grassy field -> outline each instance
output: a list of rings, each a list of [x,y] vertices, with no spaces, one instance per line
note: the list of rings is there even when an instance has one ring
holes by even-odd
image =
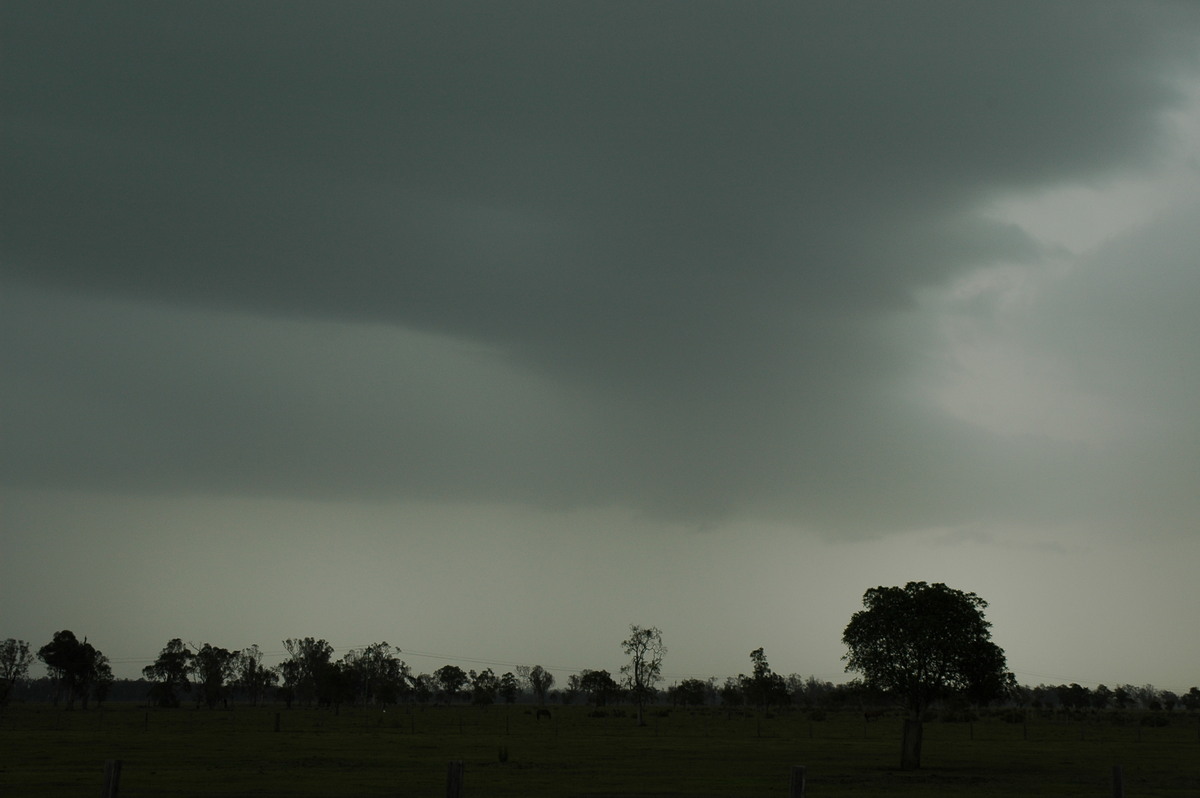
[[[95,796],[101,789],[105,759],[123,760],[120,796],[444,796],[448,761],[465,761],[465,796],[623,796],[770,796],[786,798],[792,765],[807,766],[809,796],[1110,796],[1113,765],[1122,765],[1128,798],[1200,796],[1200,726],[1196,717],[1176,713],[1165,727],[1091,720],[1006,723],[1000,719],[926,724],[922,771],[898,771],[900,719],[864,723],[857,713],[832,714],[816,722],[800,711],[767,716],[714,709],[653,712],[642,729],[619,709],[594,718],[587,707],[555,707],[552,720],[537,720],[529,706],[511,706],[317,710],[238,707],[229,711],[148,709],[128,704],[72,713],[46,706],[16,705],[0,714],[0,794],[1,798]]]

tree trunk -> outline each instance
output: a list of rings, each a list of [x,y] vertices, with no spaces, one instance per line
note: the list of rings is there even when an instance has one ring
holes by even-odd
[[[906,770],[920,769],[921,750],[923,727],[922,722],[919,718],[915,719],[905,719],[903,733],[901,769]]]

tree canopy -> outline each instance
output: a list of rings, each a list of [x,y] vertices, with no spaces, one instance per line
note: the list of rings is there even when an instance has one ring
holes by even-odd
[[[58,693],[66,695],[68,708],[73,708],[76,697],[80,698],[85,710],[92,687],[98,682],[111,683],[111,672],[107,658],[84,639],[81,643],[70,630],[62,630],[54,634],[51,641],[39,649],[37,656],[46,666],[48,672],[58,685]]]
[[[866,685],[902,700],[909,709],[914,726],[906,726],[903,767],[920,767],[920,719],[932,701],[957,694],[982,702],[999,696],[1014,679],[1006,670],[1005,654],[990,638],[990,625],[982,614],[988,603],[975,594],[956,590],[941,583],[909,582],[903,587],[878,587],[867,590],[863,598],[864,609],[855,613],[844,630],[843,641],[848,648],[846,671],[861,672]]]

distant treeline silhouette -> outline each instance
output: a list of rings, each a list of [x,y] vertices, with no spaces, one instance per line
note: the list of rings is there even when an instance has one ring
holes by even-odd
[[[193,645],[172,638],[138,679],[115,679],[108,658],[89,642],[64,629],[36,651],[27,642],[10,638],[0,643],[0,707],[12,701],[53,703],[69,709],[112,701],[145,701],[159,707],[228,707],[231,703],[317,706],[469,703],[484,706],[496,703],[587,703],[600,707],[633,699],[630,678],[616,678],[604,669],[583,669],[556,689],[554,675],[541,666],[521,666],[498,675],[490,668],[465,670],[450,663],[428,673],[414,673],[400,657],[401,650],[383,641],[351,650],[335,661],[333,648],[326,640],[309,637],[283,640],[286,657],[278,666],[265,666],[259,645],[233,650],[207,644]],[[654,702],[678,706],[795,707],[813,711],[854,710],[874,718],[891,705],[890,697],[868,688],[859,679],[838,684],[812,676],[774,674],[761,648],[751,652],[752,673],[722,678],[688,678],[661,689],[642,684],[639,691]],[[1016,709],[1080,711],[1139,710],[1151,712],[1200,711],[1200,687],[1181,695],[1149,685],[1088,688],[1074,683],[1067,685],[1013,686],[998,703]],[[29,679],[28,670],[35,657],[46,666],[47,676]],[[945,706],[947,716],[965,707]]]

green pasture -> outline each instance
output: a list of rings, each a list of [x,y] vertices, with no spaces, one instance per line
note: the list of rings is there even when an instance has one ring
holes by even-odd
[[[543,796],[769,796],[787,798],[791,766],[807,766],[808,796],[1110,796],[1113,765],[1122,765],[1127,798],[1200,796],[1200,718],[1175,712],[1165,725],[1143,725],[1136,715],[1119,724],[1110,717],[1013,723],[998,718],[954,723],[933,721],[926,725],[922,771],[899,772],[900,718],[865,723],[858,713],[834,713],[815,721],[803,712],[729,712],[719,709],[651,711],[647,728],[636,728],[631,712],[611,709],[599,718],[587,707],[554,707],[552,720],[537,720],[530,706],[408,707],[327,710],[238,707],[230,710],[150,709],[130,704],[70,712],[43,705],[14,705],[0,714],[0,794],[3,798],[97,796],[101,790],[105,759],[123,760],[120,796],[445,796],[446,770],[451,759],[465,762],[465,797]]]

